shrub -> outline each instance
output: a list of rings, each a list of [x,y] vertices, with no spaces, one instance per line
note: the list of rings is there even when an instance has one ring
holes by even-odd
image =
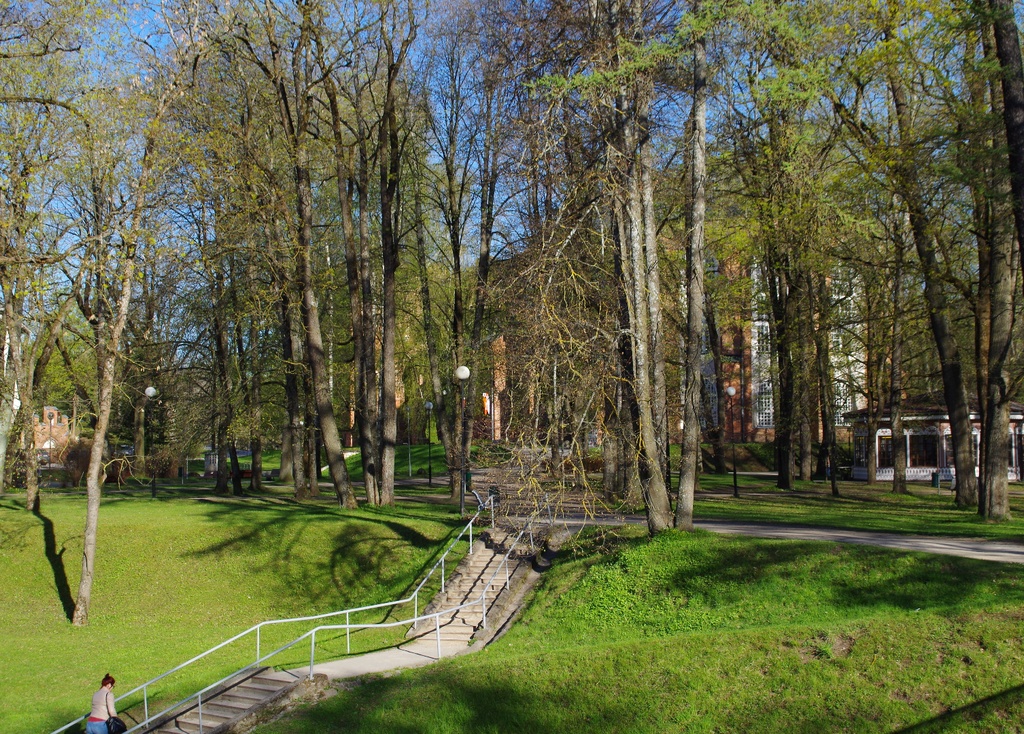
[[[146,472],[150,477],[169,478],[173,478],[177,476],[179,465],[179,458],[168,447],[162,447],[152,451],[146,458]]]
[[[79,486],[88,468],[89,457],[92,449],[92,440],[79,439],[69,443],[65,446],[62,458],[69,486]]]

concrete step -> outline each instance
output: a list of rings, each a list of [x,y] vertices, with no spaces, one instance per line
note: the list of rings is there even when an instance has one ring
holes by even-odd
[[[229,681],[221,690],[212,692],[202,703],[202,727],[200,727],[200,709],[194,700],[147,731],[156,734],[195,734],[201,731],[206,732],[231,725],[278,694],[286,688],[296,683],[297,679],[292,675],[265,669],[256,673],[245,674],[234,681]]]
[[[205,705],[203,708],[202,723],[204,729],[209,730],[227,722],[232,721],[234,717],[220,716],[207,712]],[[175,722],[177,726],[188,725],[194,725],[198,730],[200,719],[198,712],[193,712],[176,718]]]

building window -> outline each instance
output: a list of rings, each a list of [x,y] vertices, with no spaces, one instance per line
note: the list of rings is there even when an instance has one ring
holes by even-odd
[[[943,435],[944,461],[944,466],[951,468],[955,466],[955,452],[952,435],[948,433]],[[980,449],[980,434],[972,433],[971,445],[975,466],[978,466]]]
[[[877,468],[891,468],[894,466],[893,447],[891,436],[878,436]]]
[[[909,461],[909,466],[914,467],[938,467],[938,445],[937,436],[929,434],[910,434]]]
[[[867,436],[854,436],[854,465],[860,467],[867,467]]]
[[[844,415],[853,410],[854,406],[849,385],[849,384],[843,381],[837,381],[834,386],[834,418],[836,426],[849,426],[849,421]]]
[[[712,376],[705,376],[703,380],[704,390],[704,394],[706,401],[703,411],[701,411],[701,426],[705,427],[708,420],[712,426],[719,426],[718,405],[718,395],[716,379]]]
[[[760,428],[769,428],[774,427],[774,403],[772,386],[770,381],[766,381],[757,384],[754,396],[754,416],[756,426]]]

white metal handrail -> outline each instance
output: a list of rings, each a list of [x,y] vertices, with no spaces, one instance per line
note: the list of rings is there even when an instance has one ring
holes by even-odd
[[[533,524],[542,513],[539,509],[527,521],[505,553],[502,561],[488,579],[480,596],[456,606],[425,614],[388,622],[351,623],[348,619],[344,624],[323,624],[259,658],[254,662],[208,686],[202,690],[173,704],[129,730],[129,734],[167,715],[195,698],[200,721],[200,734],[203,734],[203,695],[257,667],[271,658],[296,646],[304,640],[309,639],[309,673],[308,678],[312,678],[316,655],[316,633],[340,630],[345,630],[345,653],[351,653],[351,630],[384,629],[418,623],[427,619],[433,619],[438,660],[441,656],[440,617],[480,604],[483,628],[487,629],[487,595],[493,587],[498,574],[505,568],[505,589],[509,588],[511,577],[509,570],[509,560],[527,530],[530,536],[530,548],[534,542]],[[376,609],[389,604],[375,604],[360,609]],[[341,614],[357,611],[353,609],[336,613]],[[317,615],[308,619],[336,615]]]
[[[305,639],[308,633],[265,656],[260,655],[261,631],[264,626],[317,620],[344,615],[348,624],[352,614],[387,607],[396,607],[410,602],[414,603],[414,618],[419,616],[419,593],[435,572],[440,569],[441,592],[445,592],[445,560],[462,538],[468,533],[468,545],[472,548],[474,523],[485,509],[493,509],[493,496],[482,502],[477,495],[479,505],[476,512],[463,527],[459,534],[448,546],[442,555],[409,596],[398,600],[317,615],[264,621],[195,656],[187,661],[116,697],[115,703],[140,692],[143,696],[144,720],[128,730],[128,734],[148,725],[154,720],[185,704],[194,698],[203,694]],[[149,712],[149,688],[156,683],[243,638],[254,633],[256,637],[256,660],[221,680],[151,716]],[[50,734],[59,734],[85,721],[88,713],[55,730]],[[493,511],[490,521],[493,527]]]
[[[437,611],[430,614],[388,623],[363,623],[339,625],[320,625],[288,645],[289,647],[307,637],[311,637],[309,678],[313,678],[313,668],[315,664],[315,636],[318,631],[345,629],[347,639],[352,629],[386,628],[394,626],[415,625],[422,620],[431,619],[435,620],[435,629],[437,644],[437,657],[441,658],[440,635],[440,617],[454,613],[466,608],[475,607],[478,603],[481,607],[482,627],[487,630],[487,596],[500,572],[505,571],[504,587],[508,589],[510,584],[509,559],[525,533],[530,532],[532,545],[532,527],[534,522],[541,513],[538,511],[532,516],[505,553],[501,562],[489,578],[479,596],[456,606]]]

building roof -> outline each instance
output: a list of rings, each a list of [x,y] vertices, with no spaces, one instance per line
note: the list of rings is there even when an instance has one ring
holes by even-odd
[[[902,408],[904,421],[949,421],[949,413],[943,401],[933,395],[905,396]],[[866,423],[868,412],[867,407],[842,414],[851,423]],[[968,400],[971,421],[981,421],[980,404],[976,397],[970,396]],[[1010,420],[1024,420],[1024,403],[1010,401]],[[889,406],[887,404],[882,410],[880,417],[881,422],[890,422]]]

